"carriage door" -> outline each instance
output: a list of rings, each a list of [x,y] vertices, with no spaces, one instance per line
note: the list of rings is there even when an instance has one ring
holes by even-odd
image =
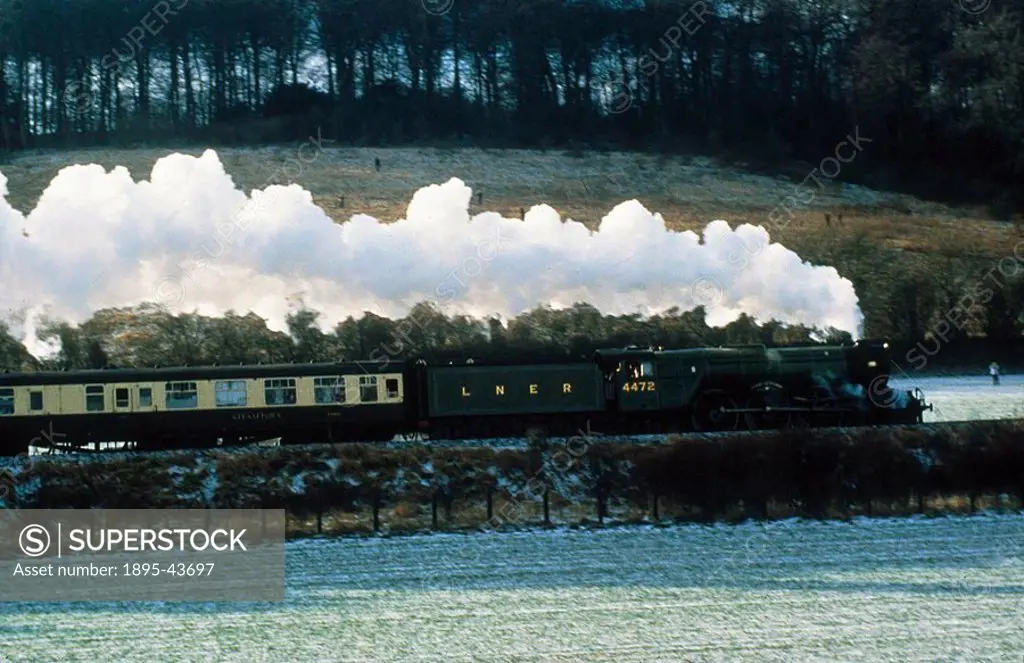
[[[117,413],[129,413],[133,411],[133,399],[132,395],[133,389],[133,385],[125,384],[114,384],[112,398],[113,411]]]
[[[649,359],[629,359],[621,362],[617,374],[618,378],[617,383],[619,399],[619,407],[620,411],[653,410],[659,409],[657,383],[653,361]]]

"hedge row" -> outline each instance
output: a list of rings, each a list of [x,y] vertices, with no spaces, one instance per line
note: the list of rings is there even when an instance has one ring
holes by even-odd
[[[284,508],[297,517],[403,501],[423,504],[501,500],[541,500],[545,491],[562,505],[611,500],[648,507],[653,499],[667,501],[698,513],[702,520],[716,520],[740,505],[747,516],[758,518],[769,516],[769,505],[789,505],[793,513],[818,518],[856,504],[869,512],[874,502],[918,502],[936,496],[1014,495],[1024,504],[1024,422],[1009,421],[937,425],[911,428],[839,429],[680,438],[663,445],[641,445],[605,440],[561,446],[540,441],[527,450],[498,450],[487,448],[432,449],[428,447],[398,450],[366,445],[330,445],[148,454],[127,454],[21,459],[3,471],[1,491],[9,508]]]

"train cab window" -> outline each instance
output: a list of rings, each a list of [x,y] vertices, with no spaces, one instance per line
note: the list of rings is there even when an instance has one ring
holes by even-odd
[[[86,386],[85,391],[86,411],[91,412],[101,412],[105,410],[104,395],[104,387],[99,385]]]
[[[296,383],[295,379],[289,378],[283,379],[268,379],[264,380],[265,392],[266,405],[292,405],[296,403]]]
[[[245,406],[247,403],[247,388],[245,380],[225,380],[215,382],[215,403],[217,407],[232,407]]]
[[[15,410],[14,408],[15,402],[15,393],[13,388],[4,388],[0,390],[0,415],[13,415]]]
[[[43,392],[39,391],[32,391],[30,394],[30,411],[41,411],[44,409]]]
[[[360,396],[360,402],[376,402],[378,399],[378,389],[377,376],[361,376],[359,380]]]
[[[345,403],[346,399],[344,378],[338,377],[324,377],[322,378],[314,378],[314,395],[316,404],[324,404]]]
[[[126,408],[130,407],[129,388],[115,388],[115,407],[120,408]]]
[[[644,361],[632,360],[623,362],[620,368],[624,372],[627,379],[637,379],[647,377],[653,377],[654,373],[653,361]]]
[[[152,388],[139,388],[139,406],[148,408],[152,406]]]
[[[394,378],[387,378],[385,382],[387,398],[391,399],[399,397],[398,379]]]
[[[196,408],[198,405],[198,397],[197,386],[195,382],[170,382],[165,384],[166,400],[166,405],[167,409],[183,409]]]

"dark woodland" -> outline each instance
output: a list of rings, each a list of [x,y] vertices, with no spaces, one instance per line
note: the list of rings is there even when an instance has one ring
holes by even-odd
[[[684,0],[610,1],[530,0],[116,0],[0,0],[0,148],[193,141],[210,144],[269,142],[306,137],[311,126],[323,126],[342,143],[375,145],[446,141],[542,147],[569,144],[739,152],[771,162],[789,158],[817,159],[856,127],[875,142],[872,172],[854,176],[969,200],[998,198],[997,211],[1009,215],[1019,206],[1024,175],[1024,3],[1020,0]]]

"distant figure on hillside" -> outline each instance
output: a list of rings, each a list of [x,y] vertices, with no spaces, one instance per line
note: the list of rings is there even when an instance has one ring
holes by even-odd
[[[1000,384],[999,377],[1000,375],[999,370],[999,366],[996,362],[992,362],[989,367],[989,372],[992,378],[993,384],[994,386],[998,386]]]

